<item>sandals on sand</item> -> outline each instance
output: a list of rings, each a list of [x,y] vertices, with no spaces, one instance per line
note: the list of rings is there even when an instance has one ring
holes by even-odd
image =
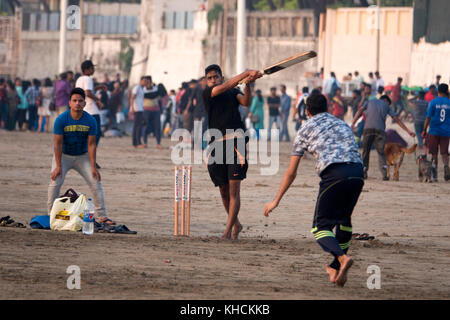
[[[25,226],[21,223],[19,222],[15,222],[12,218],[11,220],[10,216],[8,216],[0,218],[0,226],[7,227],[12,227],[25,228]]]
[[[108,225],[116,225],[116,222],[106,217],[104,218],[103,218],[97,221],[100,223],[104,223]]]
[[[357,240],[372,240],[376,238],[373,236],[371,236],[367,233],[360,234],[358,233],[353,233],[352,235],[352,239]]]

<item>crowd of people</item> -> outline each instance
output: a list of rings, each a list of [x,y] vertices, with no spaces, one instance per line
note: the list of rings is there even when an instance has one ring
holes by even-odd
[[[81,73],[75,74],[71,71],[63,72],[54,82],[50,79],[26,81],[16,77],[15,81],[0,79],[0,124],[2,129],[11,130],[46,132],[53,131],[53,124],[57,116],[68,110],[68,106],[70,91],[75,87],[83,88],[86,92],[86,111],[96,119],[98,128],[96,143],[98,143],[103,132],[110,129],[121,129],[120,122],[133,121],[132,144],[135,148],[147,148],[149,134],[156,138],[156,148],[161,149],[161,138],[172,134],[176,129],[183,128],[192,133],[195,121],[200,121],[202,134],[208,129],[208,118],[204,103],[203,94],[206,87],[205,77],[182,82],[180,88],[167,91],[164,85],[154,83],[151,76],[142,76],[138,85],[129,89],[127,80],[121,81],[119,73],[113,81],[105,73],[103,81],[99,82],[94,78],[95,68],[91,60],[86,60],[81,65]],[[440,82],[441,76],[436,76],[436,82],[425,88],[411,92],[403,89],[403,79],[399,76],[395,85],[386,86],[379,72],[369,72],[367,81],[358,71],[347,74],[342,80],[350,85],[351,97],[343,95],[343,86],[337,79],[335,73],[331,71],[329,79],[324,79],[323,70],[315,76],[321,81],[315,81],[315,88],[310,92],[310,87],[296,88],[296,97],[288,96],[286,85],[272,86],[266,96],[258,89],[252,91],[251,105],[247,107],[239,106],[241,118],[247,129],[254,129],[258,140],[262,129],[267,129],[267,139],[271,139],[271,129],[275,126],[279,131],[279,141],[291,141],[288,123],[291,112],[296,132],[307,118],[305,110],[308,96],[315,93],[321,93],[326,97],[329,113],[342,120],[349,110],[354,119],[353,123],[356,140],[363,149],[366,171],[368,166],[368,155],[373,143],[381,156],[383,144],[378,142],[384,140],[385,120],[387,114],[411,135],[412,135],[403,123],[405,120],[414,122],[414,129],[419,151],[426,152],[424,137],[428,107],[433,100],[445,94],[445,87]],[[375,126],[372,119],[367,119],[369,103],[377,105],[386,111],[381,112],[381,119]],[[380,168],[385,167],[384,160],[380,159]],[[265,122],[265,106],[267,107],[268,118]],[[448,159],[444,157],[443,162],[447,166]]]

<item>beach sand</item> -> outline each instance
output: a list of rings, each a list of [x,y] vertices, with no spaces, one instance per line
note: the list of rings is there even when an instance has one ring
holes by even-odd
[[[443,181],[442,161],[439,167],[439,182],[426,184],[417,182],[417,166],[413,155],[406,155],[400,171],[400,181],[381,181],[376,151],[371,152],[371,168],[359,201],[353,213],[353,232],[374,235],[375,241],[352,241],[349,253],[355,262],[349,273],[348,281],[344,288],[338,288],[329,282],[324,266],[331,261],[331,256],[321,250],[310,232],[318,188],[319,178],[314,170],[315,162],[311,155],[301,161],[298,176],[278,207],[269,218],[263,216],[264,204],[274,198],[289,160],[292,143],[280,143],[278,174],[265,176],[260,174],[261,165],[250,165],[246,181],[242,182],[240,219],[244,227],[239,239],[234,241],[223,241],[219,239],[225,227],[226,215],[218,191],[211,182],[205,165],[193,165],[190,237],[173,237],[173,167],[170,145],[176,144],[167,138],[162,141],[165,150],[156,150],[154,138],[149,138],[149,149],[134,150],[130,137],[101,139],[98,156],[108,215],[119,223],[137,231],[138,235],[125,235],[97,233],[89,237],[80,233],[30,229],[29,222],[33,216],[46,214],[47,188],[50,178],[53,138],[51,134],[0,131],[0,216],[10,215],[13,219],[28,225],[25,229],[0,227],[0,299],[308,299],[448,299],[450,295],[450,210],[450,184]],[[89,195],[90,191],[83,180],[74,170],[67,177],[61,193],[70,188]],[[69,275],[65,272],[70,265],[79,266],[81,271],[81,290],[68,290],[66,284]],[[381,272],[381,288],[371,290],[367,288],[368,266],[377,265]]]

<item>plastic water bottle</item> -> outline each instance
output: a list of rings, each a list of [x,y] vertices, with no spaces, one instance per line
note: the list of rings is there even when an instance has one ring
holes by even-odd
[[[83,234],[90,235],[94,234],[94,217],[95,207],[93,204],[91,199],[87,199],[89,200],[86,203],[85,208],[83,214],[83,225],[82,230]]]

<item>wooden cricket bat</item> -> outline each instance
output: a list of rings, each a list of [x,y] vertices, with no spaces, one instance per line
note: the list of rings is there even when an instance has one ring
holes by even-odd
[[[269,75],[285,69],[294,65],[308,60],[317,56],[316,52],[312,51],[307,51],[292,56],[276,63],[263,69],[262,73],[264,74],[262,75]],[[240,82],[240,84],[245,83],[245,79]]]

